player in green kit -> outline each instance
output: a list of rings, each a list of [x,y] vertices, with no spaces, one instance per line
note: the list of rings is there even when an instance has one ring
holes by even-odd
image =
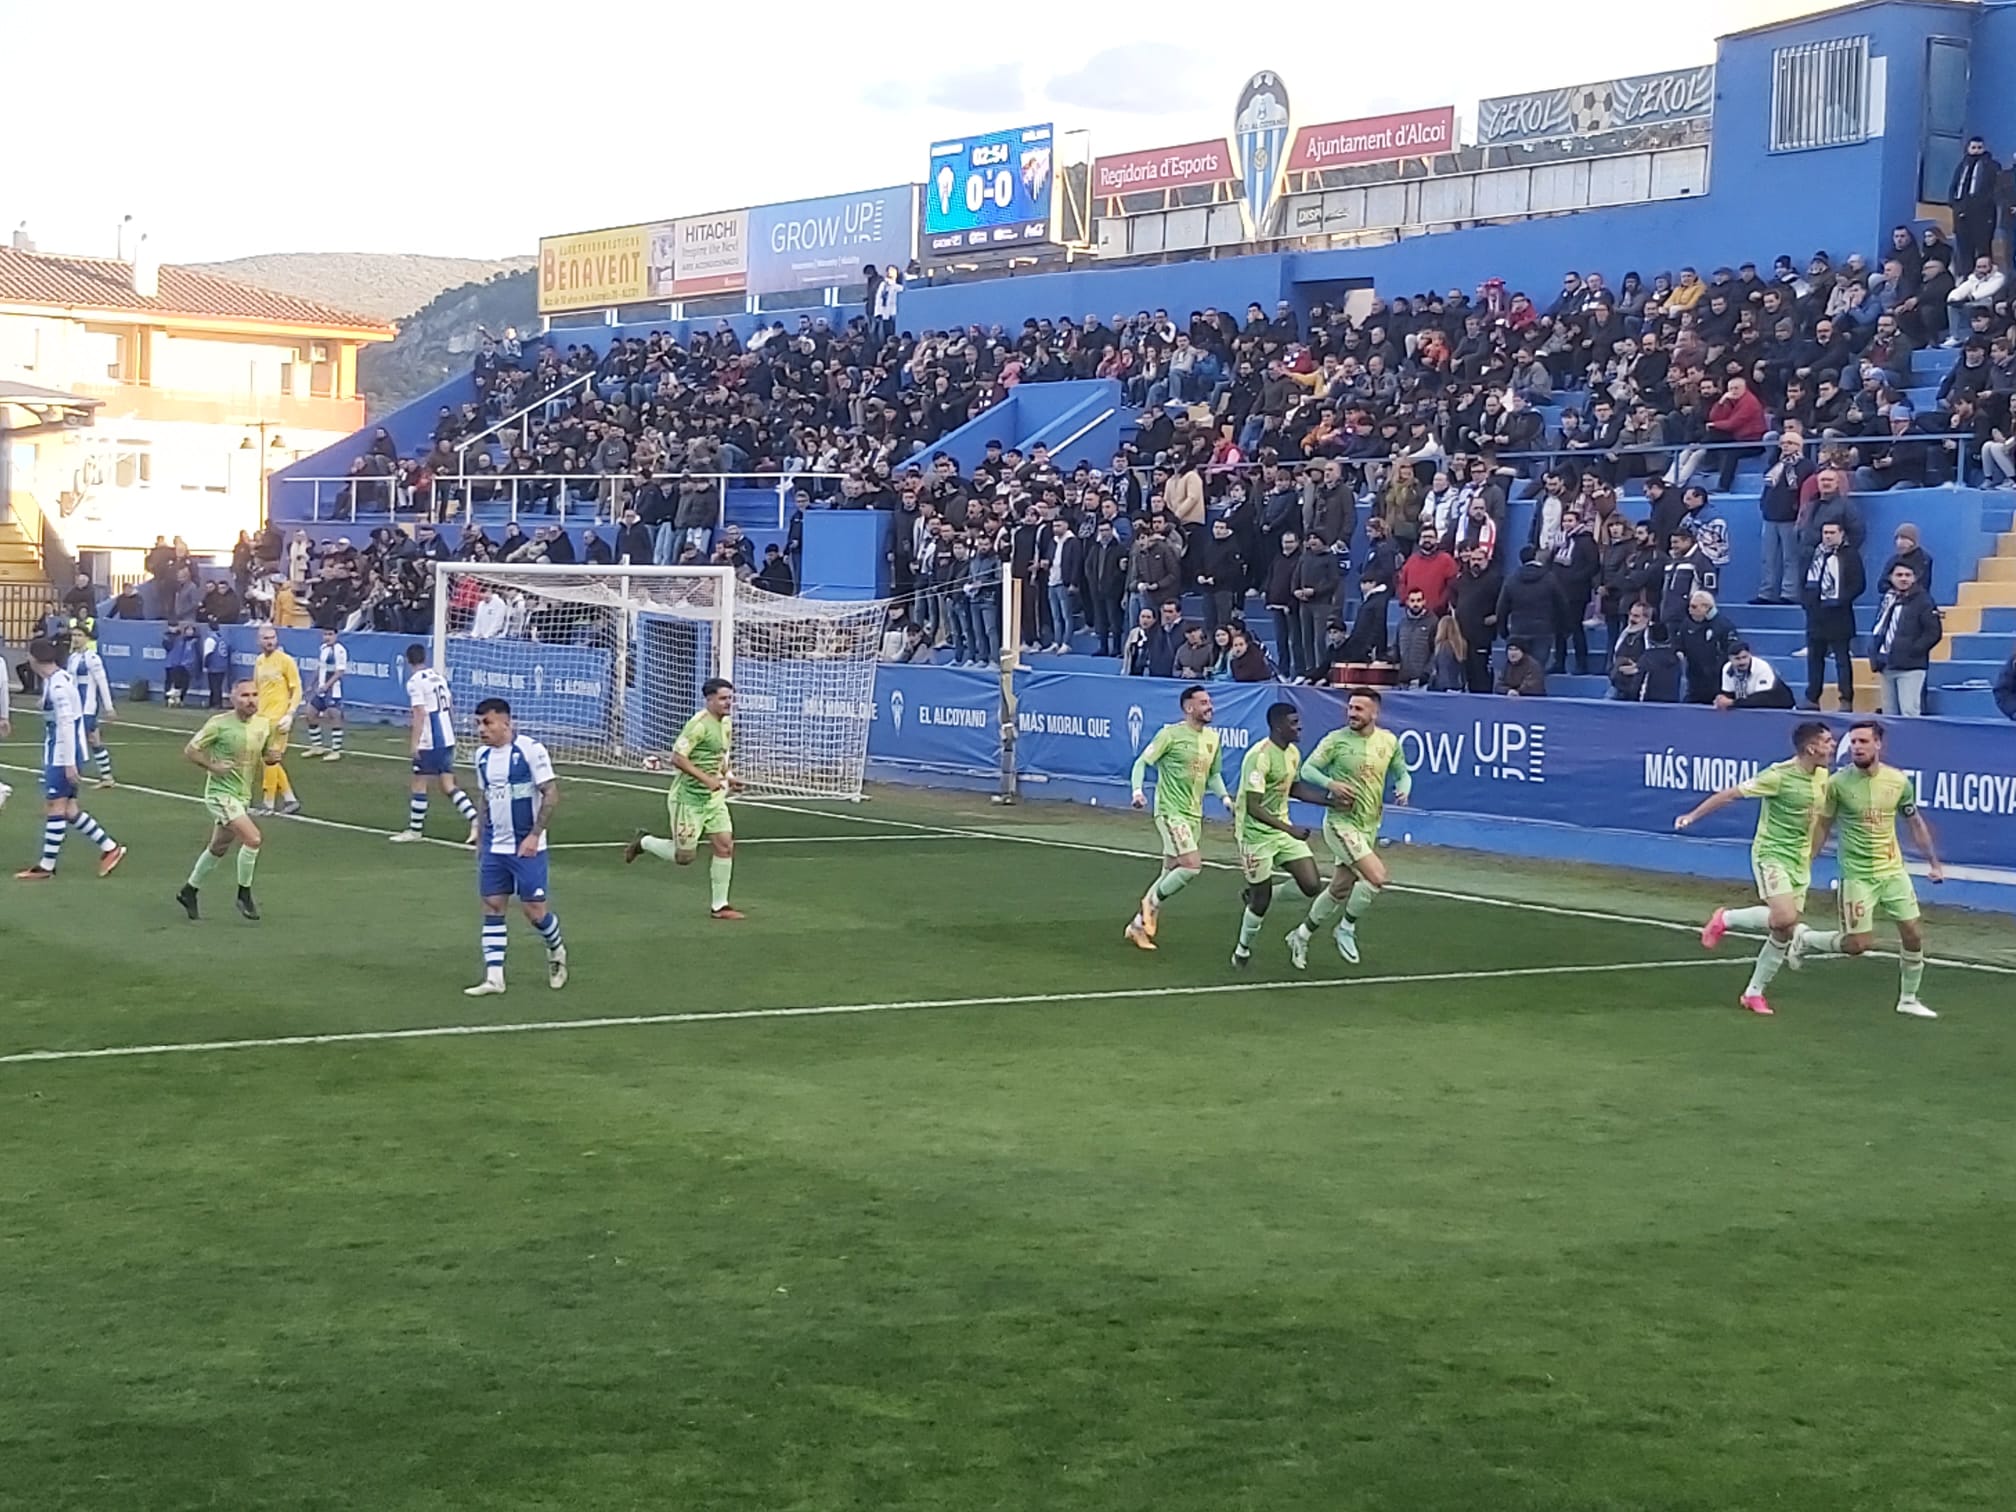
[[[1322,829],[1336,865],[1330,885],[1315,897],[1307,917],[1286,939],[1295,968],[1306,969],[1309,943],[1315,932],[1336,917],[1335,944],[1346,963],[1360,961],[1355,925],[1388,882],[1388,874],[1376,847],[1389,780],[1396,805],[1408,804],[1412,782],[1396,735],[1377,724],[1382,701],[1377,690],[1361,689],[1348,696],[1345,726],[1325,736],[1301,768],[1302,781],[1325,792],[1331,805]]]
[[[192,921],[199,918],[199,888],[235,843],[238,847],[236,909],[246,920],[257,921],[261,916],[250,888],[263,839],[248,810],[259,768],[279,761],[272,722],[257,713],[259,695],[255,683],[247,679],[234,685],[231,711],[212,717],[185,747],[185,757],[206,772],[203,800],[213,825],[210,839],[176,898]]]
[[[1300,714],[1292,703],[1275,702],[1267,711],[1268,738],[1253,745],[1242,762],[1235,811],[1235,831],[1246,888],[1243,894],[1244,910],[1232,964],[1243,969],[1251,961],[1251,948],[1271,904],[1273,889],[1285,875],[1293,880],[1305,896],[1314,897],[1323,887],[1318,865],[1308,844],[1309,829],[1289,820],[1290,798],[1327,803],[1328,794],[1299,780],[1301,757],[1295,743],[1300,735]]]
[[[1158,771],[1153,814],[1161,838],[1162,870],[1158,880],[1141,899],[1140,909],[1125,930],[1125,937],[1142,950],[1154,950],[1160,907],[1202,873],[1201,838],[1205,790],[1232,806],[1221,772],[1221,733],[1212,727],[1213,703],[1205,687],[1193,683],[1178,696],[1183,719],[1159,730],[1132,766],[1132,805],[1137,809],[1145,807],[1144,776],[1150,766]]]
[[[668,840],[639,832],[625,850],[626,865],[645,852],[682,866],[693,862],[699,842],[704,838],[710,846],[710,915],[717,920],[741,920],[744,916],[728,904],[735,843],[727,798],[742,785],[731,771],[733,684],[715,677],[703,684],[703,708],[688,720],[673,747],[672,762],[678,773],[667,795],[672,835]]]
[[[1747,781],[1720,790],[1674,821],[1675,831],[1685,832],[1705,817],[1740,799],[1760,799],[1760,810],[1752,846],[1753,874],[1760,905],[1742,909],[1716,909],[1702,930],[1703,947],[1714,950],[1728,930],[1768,931],[1749,983],[1740,1000],[1741,1007],[1761,1016],[1773,1014],[1764,993],[1783,965],[1801,966],[1792,949],[1809,890],[1813,832],[1825,796],[1835,745],[1834,733],[1824,723],[1808,720],[1792,730],[1793,758],[1765,768]]]
[[[1925,967],[1924,938],[1919,905],[1896,832],[1900,816],[1910,827],[1913,843],[1926,859],[1929,879],[1936,884],[1945,880],[1930,828],[1919,808],[1914,783],[1905,773],[1881,762],[1885,732],[1879,722],[1866,720],[1849,727],[1850,765],[1831,776],[1809,853],[1817,858],[1830,829],[1838,828],[1840,931],[1834,932],[1799,931],[1793,943],[1794,956],[1838,952],[1859,957],[1873,945],[1876,919],[1886,918],[1896,923],[1900,948],[1900,994],[1895,1011],[1912,1017],[1937,1018],[1918,998]]]

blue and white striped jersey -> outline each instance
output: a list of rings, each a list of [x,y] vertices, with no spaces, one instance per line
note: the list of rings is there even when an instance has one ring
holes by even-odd
[[[513,855],[533,831],[538,807],[538,786],[556,780],[553,766],[544,745],[522,734],[503,747],[479,746],[475,759],[476,782],[485,823],[485,849],[492,854]],[[538,851],[546,851],[547,837],[542,833],[538,840]]]
[[[87,648],[74,651],[68,661],[67,672],[75,687],[75,691],[80,700],[83,714],[93,717],[113,701],[104,663],[96,650]]]
[[[349,664],[348,652],[341,641],[322,645],[318,650],[316,692],[340,700],[343,692],[343,679]]]
[[[424,713],[418,747],[419,751],[452,750],[456,744],[451,717],[452,699],[447,681],[433,668],[422,667],[409,677],[407,687],[410,707]]]
[[[50,673],[44,683],[41,706],[45,717],[44,768],[82,768],[87,762],[82,719],[83,713],[75,683],[69,672],[59,669]]]

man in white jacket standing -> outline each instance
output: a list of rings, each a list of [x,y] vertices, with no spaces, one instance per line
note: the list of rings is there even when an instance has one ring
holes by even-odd
[[[902,288],[900,270],[893,264],[886,268],[881,284],[875,290],[870,330],[871,340],[876,349],[891,340],[896,332],[898,306]]]

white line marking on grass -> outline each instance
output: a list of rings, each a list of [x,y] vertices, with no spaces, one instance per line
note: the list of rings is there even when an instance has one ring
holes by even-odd
[[[1620,914],[1606,911],[1496,897],[1392,881],[1386,890],[1493,908],[1651,928],[1698,936],[1701,926],[1684,922]],[[1159,853],[1087,842],[946,827],[883,818],[875,821],[884,825],[1073,850],[1144,860],[1159,860]],[[2016,976],[2016,967],[1976,961],[1928,956],[1927,961],[1940,967]],[[750,800],[753,806],[789,813],[814,814],[839,820],[864,819],[850,814],[827,814],[780,801]],[[1205,868],[1238,872],[1237,864],[1206,858]],[[1893,952],[1869,951],[1870,957],[1893,958]],[[1731,931],[1740,938],[1764,938],[1741,931]]]
[[[738,799],[749,806],[860,825],[1074,851],[1145,861],[1160,861],[1159,852],[1100,843],[912,821],[808,807],[780,800]],[[1495,908],[1698,935],[1699,924],[1478,894],[1450,889],[1395,882],[1388,884],[1388,891]],[[1930,965],[1996,975],[2016,975],[2016,967],[1987,962],[1927,956]],[[606,778],[570,776],[569,780],[657,795],[663,789]],[[1205,858],[1204,865],[1211,870],[1238,871],[1235,863]],[[174,734],[186,733],[175,727],[130,725],[126,727]],[[1870,958],[1894,959],[1894,952],[1870,951]],[[364,752],[375,759],[404,760],[400,756]],[[1762,938],[1733,932],[1742,938]]]
[[[301,825],[389,838],[393,830],[322,818],[305,813],[291,815],[253,815],[257,819],[271,818],[278,824]],[[120,781],[108,792],[130,792],[190,804],[200,805],[205,801],[199,796]],[[423,836],[424,842],[473,855],[473,849],[463,842]],[[0,770],[35,774],[39,776],[41,769],[0,762]]]
[[[896,843],[966,842],[973,843],[992,837],[949,834],[851,834],[838,836],[832,835],[736,837],[736,849],[756,845],[782,845]],[[624,841],[597,841],[593,842],[549,842],[548,850],[584,850],[622,848],[628,843]]]
[[[0,1065],[157,1057],[182,1054],[473,1037],[885,1013],[1231,995],[1257,992],[1491,981],[1524,978],[1692,969],[1724,963],[1697,959],[1501,968],[1328,979],[1258,980],[1192,985],[855,1003],[501,1023],[469,1024],[63,1050],[37,1050],[0,1055]]]
[[[738,848],[749,845],[781,845],[888,842],[920,843],[936,841],[981,840],[991,838],[983,834],[967,835],[948,831],[942,834],[887,834],[823,836],[745,837],[737,839]],[[318,817],[304,812],[291,815],[257,815],[253,817],[288,825],[302,825],[388,838],[393,830]],[[125,791],[190,804],[203,804],[200,796],[123,782],[108,791]],[[620,841],[549,843],[549,850],[620,849],[628,842]],[[463,841],[423,835],[424,843],[471,855],[474,849]],[[0,762],[0,771],[39,774],[42,769]]]

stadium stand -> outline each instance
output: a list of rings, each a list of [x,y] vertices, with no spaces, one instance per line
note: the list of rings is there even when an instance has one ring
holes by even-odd
[[[427,545],[404,533],[367,550],[362,596],[310,594],[322,613],[404,624],[415,595],[396,564],[448,549],[477,559],[724,561],[754,572],[770,544],[792,572],[804,508],[880,508],[892,516],[891,589],[926,630],[905,647],[909,659],[988,661],[1000,562],[1026,584],[1028,645],[1067,667],[1117,657],[1148,601],[1171,592],[1217,652],[1208,670],[1229,676],[1236,627],[1286,675],[1326,675],[1332,655],[1384,660],[1405,610],[1399,573],[1427,525],[1460,551],[1489,535],[1490,573],[1515,578],[1525,548],[1598,630],[1585,657],[1582,614],[1566,608],[1538,639],[1561,643],[1551,693],[1614,695],[1606,648],[1634,599],[1655,600],[1673,562],[1672,525],[1692,528],[1699,569],[1754,652],[1803,686],[1806,579],[1818,541],[1817,496],[1842,496],[1865,561],[1857,631],[1875,624],[1896,531],[1908,525],[1944,571],[1929,586],[1948,605],[2011,521],[1995,494],[2008,487],[2016,327],[1999,270],[1956,283],[1944,233],[1901,227],[1880,251],[1657,273],[1572,271],[1541,297],[1491,277],[1463,292],[1376,298],[1356,316],[1339,306],[1143,311],[871,338],[867,323],[802,316],[751,330],[560,332],[541,342],[483,341],[471,370],[471,399],[437,405],[433,427],[404,455],[383,427],[351,465],[358,482],[310,506],[347,524],[438,522]],[[987,432],[1017,387],[1109,383],[1126,399],[1111,456],[1026,453]],[[1303,595],[1278,571],[1284,534],[1321,532],[1325,583]],[[1945,648],[1945,679],[1984,684],[1994,676],[1990,621]],[[1656,561],[1604,549],[1611,518],[1652,523]],[[1723,654],[1702,652],[1690,696],[1712,697]],[[1099,518],[1126,557],[1118,596]],[[1133,661],[1177,676],[1175,647]],[[746,523],[723,505],[737,492],[758,505]],[[1286,587],[1293,634],[1268,589]]]

